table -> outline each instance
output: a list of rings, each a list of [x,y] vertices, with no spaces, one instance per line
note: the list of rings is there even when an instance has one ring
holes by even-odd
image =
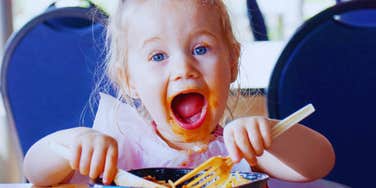
[[[0,188],[42,188],[42,187],[31,185],[33,184],[24,183],[21,183],[17,184],[0,184]],[[89,186],[85,184],[64,184],[66,185],[55,186],[52,188],[89,188]]]
[[[306,183],[300,184],[294,183],[290,183],[282,182],[274,179],[270,181],[269,182],[269,187],[272,188],[349,188],[351,187],[341,184],[332,181],[326,180],[321,179],[311,183]],[[40,187],[31,185],[33,184],[28,184],[24,183],[26,184],[0,184],[0,188],[11,188],[9,187],[16,188],[42,188]],[[55,188],[89,188],[89,186],[85,184],[67,184],[65,185],[55,186]],[[103,187],[101,186],[94,186],[97,187]],[[107,186],[110,187],[112,186]]]
[[[283,182],[275,179],[271,179],[268,183],[269,187],[272,188],[350,188],[350,187],[336,182],[323,179],[320,179],[312,182],[306,183],[297,183]]]

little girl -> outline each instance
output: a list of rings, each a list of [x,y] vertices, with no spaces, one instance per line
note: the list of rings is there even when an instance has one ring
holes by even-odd
[[[106,67],[107,74],[118,91],[118,99],[102,94],[93,128],[80,127],[59,131],[49,135],[34,144],[26,154],[24,162],[24,171],[29,181],[38,185],[50,185],[81,180],[80,176],[87,176],[94,179],[102,175],[105,184],[111,183],[114,178],[117,167],[128,170],[137,168],[154,167],[194,167],[215,155],[230,156],[237,165],[237,170],[248,171],[254,170],[266,173],[275,178],[282,180],[301,182],[309,181],[323,177],[330,171],[334,163],[334,153],[331,145],[325,137],[306,127],[297,125],[276,139],[271,140],[271,127],[279,121],[262,117],[245,117],[233,120],[222,129],[219,123],[223,117],[231,83],[236,80],[240,47],[232,32],[230,21],[223,2],[219,0],[121,0],[117,10],[110,20],[108,27],[109,49]],[[48,142],[55,142],[69,148],[73,154],[70,160],[65,159],[51,150]],[[141,105],[132,105],[135,99],[141,100]]]

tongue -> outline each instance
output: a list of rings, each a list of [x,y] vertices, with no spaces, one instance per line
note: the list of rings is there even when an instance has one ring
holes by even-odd
[[[190,123],[198,119],[200,115],[202,108],[204,105],[204,98],[202,95],[195,93],[191,93],[189,94],[182,94],[178,96],[173,100],[172,107],[176,115],[177,114],[178,115],[187,122]]]

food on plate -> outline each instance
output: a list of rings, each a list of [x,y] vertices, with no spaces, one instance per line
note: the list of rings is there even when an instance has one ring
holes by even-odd
[[[251,180],[245,178],[237,172],[236,172],[232,174],[221,187],[223,188],[227,188],[236,187],[244,184],[251,183]],[[159,184],[173,188],[175,188],[173,181],[169,180],[159,180],[154,177],[150,175],[143,177],[145,179]],[[185,188],[190,188],[188,187],[183,185],[182,187]]]

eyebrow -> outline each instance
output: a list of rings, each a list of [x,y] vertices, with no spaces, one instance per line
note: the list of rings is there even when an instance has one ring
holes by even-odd
[[[191,34],[190,35],[189,37],[191,38],[195,36],[201,35],[205,35],[209,36],[214,39],[217,40],[218,38],[216,35],[211,32],[207,30],[203,29],[204,30],[199,30]]]
[[[158,41],[163,40],[159,37],[152,37],[148,39],[147,39],[143,42],[142,47],[143,48],[149,43],[151,43],[155,41]]]
[[[213,33],[208,31],[204,29],[201,30],[199,30],[194,32],[189,35],[189,38],[193,38],[195,36],[201,35],[205,35],[210,37],[216,40],[219,38],[214,34]],[[143,42],[142,47],[142,48],[146,48],[144,47],[149,43],[151,43],[155,41],[159,41],[163,40],[159,37],[152,37],[147,39]]]

